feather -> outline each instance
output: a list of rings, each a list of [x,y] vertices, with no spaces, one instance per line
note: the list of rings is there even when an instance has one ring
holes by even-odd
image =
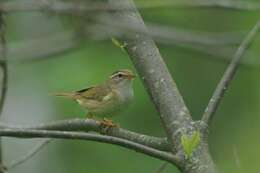
[[[52,95],[59,97],[71,98],[75,98],[75,93],[56,93]]]

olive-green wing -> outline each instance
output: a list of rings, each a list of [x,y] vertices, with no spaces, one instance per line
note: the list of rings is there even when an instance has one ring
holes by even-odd
[[[75,92],[77,95],[85,99],[92,100],[101,101],[111,92],[108,88],[101,85],[102,86],[94,86],[80,90]]]

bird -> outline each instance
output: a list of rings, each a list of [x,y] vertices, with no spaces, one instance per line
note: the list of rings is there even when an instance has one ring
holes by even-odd
[[[102,118],[101,123],[102,125],[114,127],[116,126],[110,118],[126,109],[133,99],[134,95],[133,86],[132,87],[133,80],[136,76],[131,70],[127,69],[121,69],[112,73],[106,81],[98,85],[89,87],[76,91],[65,93],[58,93],[54,94],[55,96],[69,98],[76,101],[77,103],[87,111],[87,118]]]

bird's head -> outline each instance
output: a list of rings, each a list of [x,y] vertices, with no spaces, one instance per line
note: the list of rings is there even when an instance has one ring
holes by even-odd
[[[121,86],[119,85],[122,85],[131,84],[133,79],[135,78],[135,74],[130,70],[126,69],[120,69],[122,70],[118,70],[114,72],[110,75],[109,79],[113,84]]]

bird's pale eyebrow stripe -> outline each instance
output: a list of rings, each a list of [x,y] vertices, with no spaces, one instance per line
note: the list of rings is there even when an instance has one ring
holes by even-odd
[[[123,75],[125,75],[125,73],[118,71],[120,72],[115,72],[115,73],[111,75],[111,79],[112,78],[120,74]]]

